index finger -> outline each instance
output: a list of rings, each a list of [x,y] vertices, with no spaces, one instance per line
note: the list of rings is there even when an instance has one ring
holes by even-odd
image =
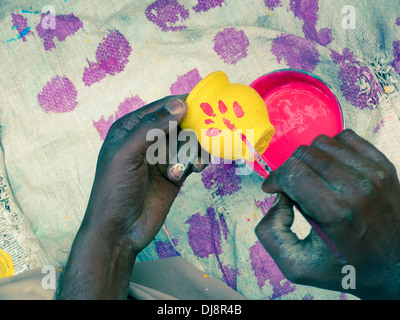
[[[292,157],[279,168],[270,174],[263,184],[262,188],[265,192],[273,194],[276,193],[285,193],[290,199],[299,204],[303,212],[318,222],[323,223],[327,223],[333,218],[326,212],[335,212],[340,203],[337,193],[330,187],[326,181],[308,166],[296,158]]]

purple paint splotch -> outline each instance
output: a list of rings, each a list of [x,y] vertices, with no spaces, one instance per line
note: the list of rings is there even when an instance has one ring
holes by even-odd
[[[55,76],[45,85],[41,93],[37,94],[37,99],[39,104],[46,113],[52,112],[57,113],[64,113],[72,111],[76,108],[77,104],[77,91],[74,85],[67,77],[63,76]]]
[[[377,126],[374,127],[373,132],[374,134],[378,133],[378,132],[381,128],[385,126],[385,121],[384,119],[380,121]]]
[[[175,83],[171,85],[170,90],[172,95],[177,95],[190,93],[193,89],[202,79],[202,78],[199,73],[199,72],[196,68],[183,75],[178,77],[178,79]]]
[[[321,45],[326,46],[333,41],[332,30],[327,28],[324,28],[317,32],[317,28],[319,5],[319,0],[290,0],[290,8],[293,12],[295,16],[304,22],[303,27],[303,31],[306,39],[316,41]]]
[[[295,285],[288,280],[284,276],[268,253],[265,250],[261,243],[262,242],[257,241],[255,245],[250,248],[250,256],[252,268],[257,279],[257,283],[260,289],[266,284],[267,280],[273,288],[273,294],[270,298],[270,300],[276,299],[295,291]]]
[[[397,17],[395,23],[395,25],[400,26],[400,17]]]
[[[235,174],[236,166],[235,164],[227,164],[222,163],[218,164],[209,164],[206,169],[202,173],[202,182],[207,189],[217,188],[215,192],[217,196],[231,195],[240,190],[242,181],[239,175]]]
[[[96,51],[96,61],[94,62],[88,61],[89,66],[84,68],[83,81],[86,86],[90,86],[102,80],[108,75],[112,76],[123,71],[126,65],[129,61],[128,57],[130,56],[132,49],[126,38],[117,30],[112,30],[102,41],[99,45]]]
[[[178,244],[179,240],[176,238],[171,239],[173,244],[172,245],[169,241],[165,242],[161,241],[157,241],[155,242],[156,250],[157,254],[160,259],[164,259],[173,257],[180,256],[179,252],[177,252],[175,248]]]
[[[277,8],[282,6],[281,0],[264,0],[265,6],[266,6],[271,10],[273,10]]]
[[[379,96],[380,86],[375,79],[369,68],[361,64],[354,56],[353,52],[346,47],[341,54],[335,51],[331,50],[331,57],[333,61],[340,69],[338,76],[342,82],[341,89],[346,99],[354,106],[360,109],[368,108],[372,109],[379,103]]]
[[[224,265],[220,264],[219,267],[222,273],[222,280],[229,286],[234,290],[237,290],[237,283],[238,269],[233,267],[228,264],[229,265]]]
[[[21,37],[24,42],[26,42],[27,41],[26,36],[29,35],[34,35],[34,34],[30,29],[30,27],[28,27],[27,18],[26,19],[23,15],[11,13],[13,28],[14,28],[18,31],[20,39]]]
[[[107,118],[107,121],[103,116],[97,121],[93,121],[93,124],[100,136],[101,140],[104,141],[110,128],[114,122],[129,113],[137,110],[146,105],[146,102],[142,101],[138,95],[134,97],[130,97],[126,99],[119,105],[118,109],[115,114]]]
[[[289,67],[295,69],[300,69],[309,72],[313,72],[320,60],[319,58],[320,56],[316,44],[313,42],[297,36],[289,34],[283,34],[274,40],[272,44],[271,51],[276,57],[279,63],[281,63],[283,59]]]
[[[54,41],[54,37],[60,42],[64,41],[67,37],[71,36],[76,33],[79,29],[83,28],[83,23],[72,13],[66,15],[62,15],[54,16],[55,22],[55,29],[42,27],[46,26],[46,22],[48,17],[45,13],[41,17],[40,23],[37,25],[36,30],[40,38],[44,39],[44,46],[45,50],[49,51],[56,47]]]
[[[196,12],[204,12],[209,11],[209,10],[218,6],[222,7],[223,4],[225,4],[225,0],[198,0],[198,4],[192,9]]]
[[[254,200],[256,207],[261,210],[261,211],[264,216],[267,215],[267,214],[271,208],[275,200],[276,196],[269,196],[263,201],[258,201]]]
[[[184,6],[179,4],[177,0],[158,0],[146,7],[145,14],[147,19],[156,25],[161,28],[162,31],[181,31],[188,28],[184,25],[177,25],[178,23],[188,19],[189,17],[189,11]]]
[[[394,41],[393,44],[393,48],[394,60],[392,64],[392,66],[397,73],[400,74],[400,41]]]
[[[218,32],[214,38],[214,49],[216,53],[220,56],[225,63],[235,65],[241,60],[247,57],[247,51],[250,43],[248,38],[243,30],[238,30],[233,27],[229,27],[231,28],[226,28],[222,31]]]
[[[193,251],[194,255],[200,258],[208,258],[211,254],[219,255],[222,253],[221,236],[221,227],[219,222],[216,218],[216,214],[213,207],[208,207],[206,215],[202,216],[198,213],[190,217],[186,222],[186,224],[189,224],[188,236],[188,240],[189,244]]]
[[[195,256],[202,258],[207,258],[211,255],[215,256],[218,262],[218,266],[222,273],[222,280],[232,288],[236,290],[238,270],[230,265],[224,265],[221,261],[220,256],[223,251],[222,246],[222,236],[226,241],[228,235],[226,222],[223,216],[217,216],[213,207],[209,207],[206,214],[202,216],[198,213],[190,217],[185,224],[189,224],[188,237],[188,242]]]

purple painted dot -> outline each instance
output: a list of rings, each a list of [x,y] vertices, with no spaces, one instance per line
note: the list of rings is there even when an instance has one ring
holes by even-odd
[[[322,28],[317,34],[317,39],[316,37],[317,42],[323,46],[327,46],[328,45],[333,41],[332,30],[328,28]]]
[[[243,30],[238,30],[233,27],[229,28],[226,28],[222,31],[217,33],[214,39],[214,49],[216,53],[220,56],[225,63],[235,65],[241,60],[247,57],[247,51],[250,43],[248,38]]]
[[[103,115],[98,121],[93,121],[93,125],[99,133],[100,138],[104,141],[110,128],[114,122],[129,113],[137,110],[146,105],[146,102],[142,101],[138,95],[134,97],[130,97],[126,99],[119,105],[118,109],[115,114],[108,117],[106,121]]]
[[[342,292],[340,295],[340,300],[348,300],[347,294]]]
[[[145,14],[147,19],[161,28],[162,31],[180,31],[188,28],[184,25],[180,25],[181,22],[189,18],[189,11],[184,6],[179,4],[177,0],[158,0],[146,7]]]
[[[272,46],[271,51],[276,57],[279,63],[285,61],[287,65],[291,68],[295,69],[299,69],[310,72],[314,71],[314,70],[319,62],[319,54],[316,43],[290,34],[283,34],[274,40]]]
[[[319,0],[290,0],[290,11],[291,9],[296,17],[303,21],[303,31],[306,39],[316,41],[320,44],[325,46],[333,41],[332,34],[332,30],[325,28],[318,32],[317,29],[318,16],[319,6]]]
[[[257,283],[260,289],[261,288],[266,285],[266,281],[269,281],[269,283],[273,288],[273,294],[270,298],[270,300],[276,299],[295,291],[295,285],[288,281],[279,269],[273,260],[270,256],[265,250],[261,243],[259,241],[250,248],[250,253],[251,265],[255,275],[257,279]]]
[[[263,201],[262,202],[254,200],[255,203],[257,208],[261,210],[261,211],[264,216],[268,213],[272,206],[274,202],[276,197],[274,196],[269,196]]]
[[[238,272],[237,268],[235,268],[229,265],[224,265],[220,263],[219,268],[221,270],[222,274],[222,280],[229,286],[234,290],[237,290],[237,280]]]
[[[273,10],[277,8],[277,7],[281,7],[282,5],[281,0],[264,0],[265,5],[271,10]]]
[[[175,247],[177,246],[179,241],[177,238],[172,238],[173,246],[169,241],[165,242],[161,241],[157,241],[155,242],[156,250],[157,254],[160,259],[164,259],[179,256],[181,255],[176,251]]]
[[[204,12],[209,11],[209,10],[218,6],[222,7],[223,4],[225,4],[225,0],[198,0],[198,4],[192,9],[196,12]]]
[[[77,91],[74,85],[67,77],[63,76],[55,76],[45,85],[41,93],[37,94],[38,103],[42,108],[44,112],[64,113],[72,111],[76,108],[77,104]]]
[[[400,17],[397,17],[395,23],[397,26],[400,26]]]
[[[104,38],[102,42],[99,45],[96,52],[96,62],[88,61],[89,66],[84,68],[83,81],[86,86],[90,86],[102,80],[108,75],[114,75],[121,72],[125,69],[125,65],[129,62],[128,58],[132,52],[132,48],[126,38],[117,30],[114,30],[109,32],[108,36]]]
[[[103,140],[104,141],[110,128],[114,122],[115,120],[114,116],[110,116],[107,120],[103,117],[105,116],[101,116],[101,118],[97,121],[93,121],[93,126],[95,127],[99,134],[102,141]]]
[[[211,207],[207,209],[207,215],[202,216],[198,213],[190,217],[186,222],[186,224],[189,224],[188,237],[188,242],[195,256],[202,258],[207,258],[214,253],[217,256],[222,253],[221,236],[221,228],[218,220],[216,220],[216,214],[214,209],[215,208]]]
[[[235,164],[227,164],[221,163],[219,164],[209,164],[205,170],[201,173],[202,177],[202,181],[204,185],[207,189],[215,188],[216,195],[220,196],[231,195],[240,190],[242,181],[239,175],[235,174],[236,166]]]
[[[12,19],[13,27],[17,30],[21,37],[24,42],[27,41],[26,36],[27,35],[34,35],[34,34],[30,29],[28,26],[27,21],[27,19],[23,16],[19,14],[17,14],[11,13]]]
[[[130,97],[125,99],[119,106],[117,111],[115,114],[115,120],[117,120],[126,115],[141,108],[146,105],[146,101],[145,103],[139,96],[133,96],[135,97]]]
[[[173,84],[171,86],[170,90],[172,95],[177,95],[190,93],[193,89],[202,79],[197,69],[194,69],[181,76],[179,76],[177,81]]]
[[[394,60],[392,64],[393,67],[398,74],[400,74],[400,41],[396,41],[394,42],[393,43],[393,48]]]
[[[54,23],[54,28],[50,28],[53,26],[48,22],[49,16],[44,13],[41,17],[40,23],[36,27],[37,32],[40,38],[44,39],[44,46],[45,50],[49,51],[56,47],[53,38],[56,38],[60,42],[64,41],[67,37],[71,36],[76,33],[79,29],[83,28],[83,24],[73,13],[69,13],[71,14],[64,15],[53,16],[55,24]]]
[[[357,108],[362,109],[368,108],[373,109],[373,106],[376,106],[379,101],[379,92],[381,89],[379,84],[378,84],[369,68],[363,65],[355,58],[353,53],[348,48],[344,48],[343,54],[331,50],[331,57],[333,61],[339,68],[338,78],[342,81],[341,89],[347,101],[348,101]]]

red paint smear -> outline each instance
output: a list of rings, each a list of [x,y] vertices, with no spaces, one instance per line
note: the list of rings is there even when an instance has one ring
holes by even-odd
[[[235,101],[233,104],[233,109],[235,114],[238,118],[242,118],[244,116],[244,112],[242,108],[238,103],[238,102]]]
[[[217,115],[215,115],[213,110],[210,104],[206,103],[202,103],[200,106],[204,113],[211,117],[215,117]]]
[[[229,119],[223,118],[223,121],[226,126],[229,130],[234,131],[236,128],[237,127],[228,120]]]
[[[206,123],[207,125],[215,123],[214,121],[210,119],[206,119],[205,121],[205,125]]]
[[[219,102],[219,106],[218,106],[221,113],[224,114],[228,111],[228,109],[226,105],[225,105],[223,101],[220,100]]]
[[[213,137],[218,136],[221,132],[222,131],[215,128],[211,128],[206,131],[206,135],[209,137]]]

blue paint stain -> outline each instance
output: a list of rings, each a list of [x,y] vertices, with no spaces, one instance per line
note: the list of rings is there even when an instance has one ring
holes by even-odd
[[[26,10],[21,10],[21,13],[26,14],[24,13],[35,14],[39,14],[39,11],[33,11],[35,12]]]
[[[17,38],[12,38],[6,41],[5,43],[10,43],[8,42],[14,41],[20,39],[28,34],[31,28],[32,27],[27,27],[25,28],[24,28],[20,34],[19,34]]]

